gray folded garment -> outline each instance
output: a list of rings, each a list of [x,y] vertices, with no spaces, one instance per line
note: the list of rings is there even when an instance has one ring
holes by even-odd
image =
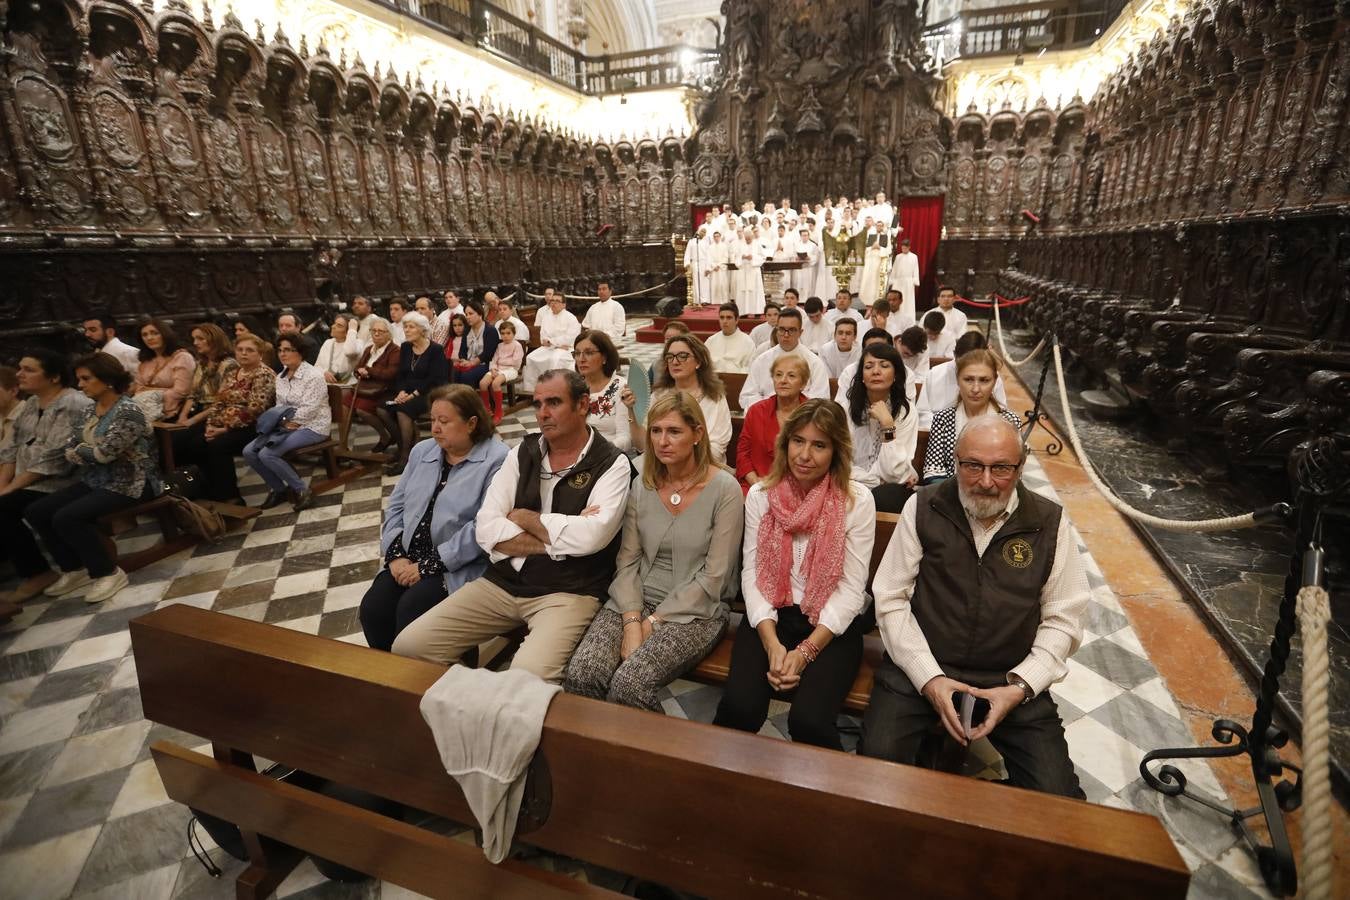
[[[430,727],[447,773],[457,780],[483,832],[483,850],[489,862],[498,863],[507,858],[523,797],[528,766],[537,748],[548,707],[561,688],[521,669],[497,672],[454,665],[423,695],[419,710]]]

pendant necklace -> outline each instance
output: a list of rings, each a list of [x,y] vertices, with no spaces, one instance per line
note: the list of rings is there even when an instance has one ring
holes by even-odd
[[[669,501],[672,506],[677,507],[681,504],[682,500],[681,491],[686,490],[693,484],[693,478],[681,487],[675,490],[670,494]]]

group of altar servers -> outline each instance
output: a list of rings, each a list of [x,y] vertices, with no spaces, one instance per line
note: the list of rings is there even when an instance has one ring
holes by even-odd
[[[762,268],[766,262],[802,262],[802,267],[788,270],[783,288],[795,288],[801,297],[833,297],[841,287],[857,294],[860,306],[869,307],[888,290],[900,290],[905,318],[912,321],[915,315],[915,290],[920,282],[919,265],[900,224],[897,212],[881,192],[869,203],[861,198],[850,201],[845,197],[795,209],[787,197],[777,205],[769,201],[760,211],[748,200],[737,214],[725,203],[720,210],[714,209],[685,247],[684,264],[689,273],[694,302],[699,305],[735,302],[743,315],[763,315],[766,295]],[[866,232],[863,265],[853,267],[848,285],[839,284],[832,266],[826,260],[822,245],[826,234],[837,240],[849,240]]]

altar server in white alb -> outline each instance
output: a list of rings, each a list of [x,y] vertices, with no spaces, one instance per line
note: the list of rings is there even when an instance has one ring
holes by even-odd
[[[813,296],[816,288],[823,259],[820,245],[813,240],[809,226],[800,225],[798,229],[795,249],[796,259],[802,263],[802,268],[791,272],[791,284],[804,297]]]
[[[871,307],[882,293],[883,269],[890,254],[890,236],[886,228],[869,216],[865,218],[866,239],[864,263],[858,288],[859,302],[866,307]]]
[[[726,303],[719,306],[719,331],[709,336],[705,343],[711,359],[714,371],[720,373],[746,373],[756,349],[754,341],[749,334],[739,329],[738,310],[735,303]]]
[[[581,329],[581,325],[573,313],[567,310],[565,298],[551,286],[545,289],[545,305],[536,312],[535,326],[538,330],[541,346],[530,353],[526,358],[522,375],[522,388],[532,392],[538,379],[543,373],[556,368],[573,369],[572,349]]]
[[[888,290],[898,290],[901,294],[902,300],[900,312],[902,321],[911,323],[915,321],[916,310],[915,301],[915,291],[921,280],[917,255],[912,252],[910,239],[906,238],[900,241],[900,251],[893,260],[887,284]]]
[[[730,261],[730,245],[724,240],[721,230],[714,230],[704,265],[710,280],[709,302],[718,304],[729,301],[731,297],[731,283],[728,265]]]
[[[612,297],[612,292],[608,283],[601,281],[597,287],[597,295],[600,299],[589,308],[582,322],[582,328],[586,330],[597,330],[606,334],[615,344],[619,344],[626,333],[626,315],[623,305]]]
[[[748,315],[760,315],[764,312],[765,294],[762,273],[764,253],[754,227],[748,226],[742,229],[731,250],[732,262],[738,267],[732,274],[734,289],[734,301],[739,310]]]
[[[707,228],[700,225],[695,236],[688,241],[685,249],[683,263],[688,273],[693,304],[702,305],[708,302],[711,285],[710,273],[705,263],[708,250]]]

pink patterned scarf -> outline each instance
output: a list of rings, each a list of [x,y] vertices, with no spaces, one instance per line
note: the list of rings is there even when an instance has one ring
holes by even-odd
[[[768,491],[769,508],[759,524],[757,539],[756,584],[775,609],[793,606],[791,583],[793,564],[793,535],[803,532],[810,534],[802,566],[807,582],[800,609],[812,625],[816,625],[820,613],[842,578],[845,537],[845,495],[828,475],[804,495],[795,479],[789,475]]]

